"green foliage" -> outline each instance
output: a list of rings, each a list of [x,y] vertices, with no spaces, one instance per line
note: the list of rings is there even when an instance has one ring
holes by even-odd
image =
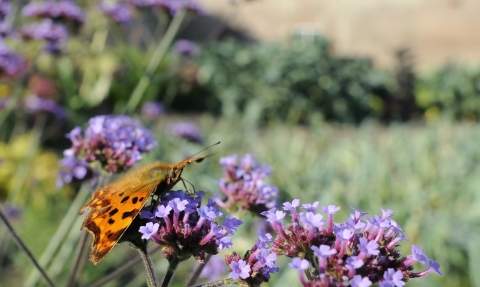
[[[434,120],[441,116],[453,120],[479,121],[480,117],[480,67],[468,67],[451,64],[449,64],[428,76],[423,77],[418,81],[418,85],[416,93],[416,99],[419,106],[424,109],[427,120]]]
[[[339,122],[357,123],[368,117],[382,113],[382,98],[385,98],[386,84],[385,75],[374,70],[369,59],[340,57],[331,55],[328,41],[321,37],[316,37],[314,41],[304,42],[300,39],[292,38],[288,44],[273,43],[269,44],[243,45],[230,41],[219,43],[208,47],[198,61],[199,69],[199,82],[211,92],[213,97],[221,103],[221,114],[231,118],[247,116],[252,121],[265,121],[276,119],[291,123],[306,123],[313,117],[318,117]]]

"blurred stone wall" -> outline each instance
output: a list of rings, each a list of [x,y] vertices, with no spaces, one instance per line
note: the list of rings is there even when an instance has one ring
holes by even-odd
[[[323,33],[333,40],[334,52],[344,55],[357,55],[374,57],[377,67],[393,67],[395,50],[409,47],[415,56],[417,67],[422,70],[434,68],[450,60],[455,60],[468,63],[480,63],[480,0],[257,0],[253,1],[237,0],[237,5],[231,5],[228,0],[202,0],[210,13],[214,13],[229,21],[232,26],[248,31],[252,36],[264,41],[285,40],[293,31],[307,35],[316,31]]]

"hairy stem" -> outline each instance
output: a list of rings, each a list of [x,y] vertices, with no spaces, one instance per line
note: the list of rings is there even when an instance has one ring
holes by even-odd
[[[15,242],[22,251],[26,254],[28,258],[38,271],[47,284],[48,286],[55,287],[55,285],[53,282],[46,273],[44,269],[42,268],[34,257],[33,255],[16,232],[11,225],[8,219],[4,214],[2,210],[0,208],[0,218],[5,224],[8,230],[12,236]]]
[[[178,266],[181,260],[175,257],[174,259],[169,260],[169,267],[163,281],[161,286],[164,287],[168,287]]]
[[[142,261],[142,257],[138,257],[136,258],[131,260],[122,266],[117,268],[115,271],[109,274],[98,281],[88,286],[89,287],[99,287],[124,274],[129,270]],[[161,246],[157,246],[148,252],[151,254],[161,249]]]
[[[228,279],[224,279],[212,282],[202,284],[193,286],[191,287],[218,287],[222,286],[231,285],[232,283],[230,278],[226,278]]]
[[[158,287],[158,284],[155,275],[153,265],[147,250],[146,247],[142,247],[137,249],[139,252],[143,261],[145,268],[147,272],[147,276],[151,287]]]

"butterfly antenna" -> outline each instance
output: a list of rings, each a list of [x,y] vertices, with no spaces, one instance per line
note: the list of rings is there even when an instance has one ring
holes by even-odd
[[[187,180],[183,178],[180,178],[180,179],[182,182],[187,192],[188,190],[188,189],[185,183],[185,182],[189,183],[192,187],[193,189],[193,193],[197,192],[196,191],[195,188],[193,184]]]
[[[220,141],[217,142],[203,149],[187,158],[188,159],[189,159],[199,154],[208,149],[221,143]]]

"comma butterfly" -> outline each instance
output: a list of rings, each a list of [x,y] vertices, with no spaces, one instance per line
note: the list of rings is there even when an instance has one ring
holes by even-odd
[[[195,158],[190,157],[180,162],[172,164],[158,162],[134,169],[128,172],[118,180],[110,184],[100,188],[93,193],[91,200],[82,207],[79,212],[80,216],[88,208],[89,212],[82,225],[81,229],[85,228],[90,233],[93,235],[93,241],[89,261],[96,265],[100,262],[115,245],[119,240],[149,199],[155,194],[161,195],[169,191],[181,179],[181,174],[186,165],[195,162],[200,162],[212,154]],[[219,144],[219,142],[211,146]]]

